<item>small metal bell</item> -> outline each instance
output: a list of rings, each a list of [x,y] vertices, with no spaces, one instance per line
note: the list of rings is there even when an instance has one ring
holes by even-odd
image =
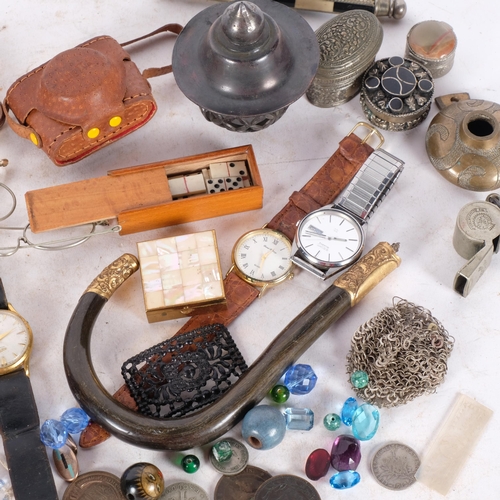
[[[315,75],[319,62],[319,47],[313,30],[303,18],[292,9],[271,0],[235,1],[229,5],[217,4],[205,9],[189,21],[179,36],[174,47],[172,62],[174,76],[179,87],[186,96],[200,107],[206,119],[229,130],[242,132],[262,130],[280,118],[289,106],[304,94]]]

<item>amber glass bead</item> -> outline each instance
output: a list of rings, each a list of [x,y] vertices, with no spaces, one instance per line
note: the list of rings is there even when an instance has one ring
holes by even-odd
[[[197,456],[193,455],[187,455],[182,459],[181,463],[183,470],[189,474],[194,473],[199,469],[200,465],[200,461]]]
[[[282,385],[277,385],[273,387],[274,388],[270,391],[270,395],[273,400],[277,403],[284,403],[289,399],[290,393],[289,389],[286,386]]]

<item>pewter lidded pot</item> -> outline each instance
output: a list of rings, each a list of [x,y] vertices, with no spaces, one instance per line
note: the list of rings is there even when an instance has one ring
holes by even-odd
[[[444,96],[437,98],[435,102],[441,110],[433,119],[426,134],[426,149],[432,164],[447,180],[460,187],[474,191],[490,191],[500,187],[500,105],[489,101],[475,99],[471,99],[467,93]]]
[[[204,10],[189,21],[179,36],[174,47],[172,62],[174,77],[181,91],[192,101],[199,106],[206,119],[229,130],[242,132],[257,131],[268,127],[281,117],[288,107],[305,93],[315,75],[319,62],[319,47],[313,30],[297,12],[290,8],[270,0],[255,0],[254,2],[244,1],[214,5]]]

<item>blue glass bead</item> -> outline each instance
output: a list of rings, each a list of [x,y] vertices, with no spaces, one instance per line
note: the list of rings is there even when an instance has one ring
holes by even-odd
[[[337,473],[330,478],[330,485],[335,489],[347,489],[352,487],[356,485],[360,482],[360,476],[358,472],[346,470],[347,471],[342,471]]]
[[[288,369],[285,375],[284,383],[291,393],[297,395],[302,395],[307,394],[313,390],[317,381],[317,377],[310,365],[302,364],[297,364]]]
[[[313,428],[314,422],[314,415],[313,411],[307,408],[287,408],[284,413],[285,417],[286,425],[287,430],[301,430],[308,431]]]
[[[352,373],[350,378],[352,385],[356,388],[360,389],[365,387],[368,385],[369,379],[368,375],[365,371],[359,370]]]
[[[79,433],[84,430],[87,426],[90,420],[87,414],[80,408],[71,408],[66,410],[61,417],[61,422],[70,434],[75,434]]]
[[[43,444],[51,448],[55,449],[59,449],[65,444],[68,437],[68,431],[60,421],[51,419],[45,421],[41,428],[40,434],[40,438]]]
[[[340,416],[337,414],[333,413],[329,413],[324,417],[323,422],[324,425],[327,430],[333,431],[337,430],[340,426],[342,422]]]
[[[345,401],[341,411],[341,418],[343,423],[348,426],[352,426],[352,418],[354,413],[358,406],[355,398],[350,397]]]
[[[358,407],[354,413],[352,419],[352,432],[355,437],[360,440],[369,440],[374,437],[378,429],[380,418],[379,410],[375,406],[368,404],[363,404]]]
[[[284,438],[286,430],[286,425],[285,418],[281,412],[277,407],[265,405],[260,405],[251,409],[245,416],[242,423],[242,436],[247,443],[254,448],[264,450],[273,448],[279,444]]]

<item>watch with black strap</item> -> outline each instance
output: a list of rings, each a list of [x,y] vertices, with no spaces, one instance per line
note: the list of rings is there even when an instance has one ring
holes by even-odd
[[[340,194],[374,150],[368,141],[375,135],[379,139],[379,148],[384,140],[380,132],[367,123],[358,123],[346,137],[342,139],[337,150],[305,185],[301,190],[293,192],[284,208],[263,227],[246,233],[235,243],[233,250],[233,265],[224,280],[227,309],[220,311],[208,312],[191,317],[175,335],[179,335],[204,326],[218,323],[227,327],[234,320],[269,287],[276,285],[292,277],[292,264],[290,259],[292,252],[292,242],[296,229],[296,224],[310,212],[334,201]],[[95,425],[83,431],[80,438],[80,445],[87,448],[100,443],[110,435],[103,429],[100,437]],[[137,409],[137,405],[131,396],[127,386],[123,385],[113,396],[128,408]],[[360,127],[368,128],[368,134],[362,139],[354,133]],[[256,250],[251,257],[248,250]],[[251,269],[257,269],[257,274],[252,274]],[[276,247],[281,248],[278,254]],[[287,253],[286,259],[281,258]],[[252,248],[245,249],[246,245]]]
[[[58,496],[45,446],[40,440],[40,425],[38,413],[29,377],[29,358],[32,347],[32,332],[30,326],[7,301],[3,285],[0,278],[0,429],[12,487],[16,500],[40,499],[47,500],[57,500]]]

